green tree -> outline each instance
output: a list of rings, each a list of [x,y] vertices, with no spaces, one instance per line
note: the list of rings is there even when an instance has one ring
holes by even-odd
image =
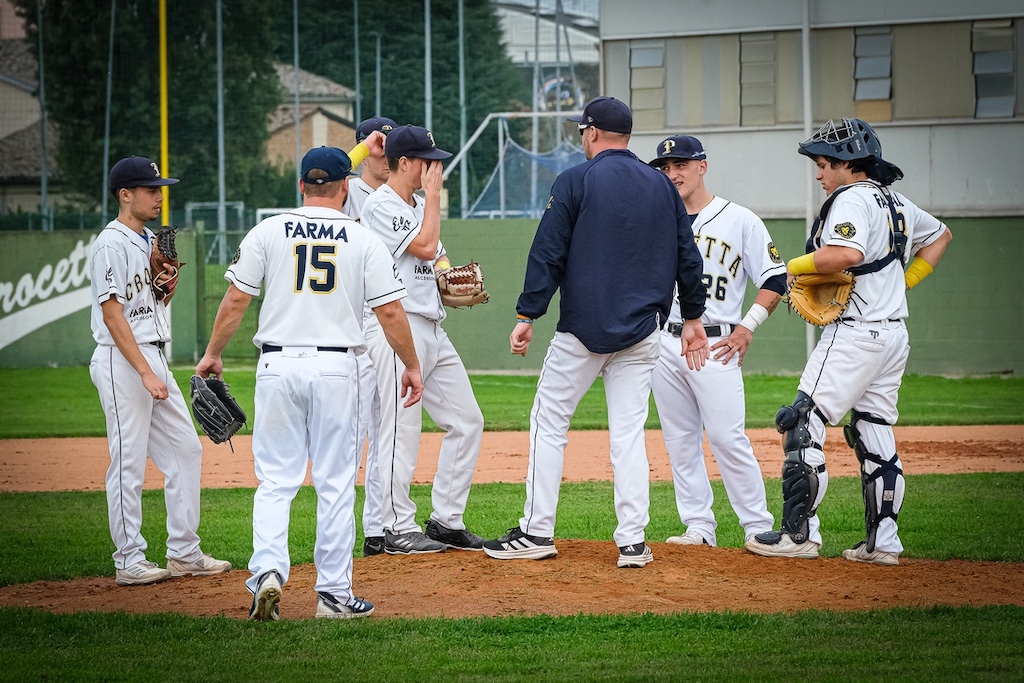
[[[43,3],[43,35],[47,114],[59,127],[58,166],[64,189],[86,206],[96,207],[102,202],[104,125],[106,105],[108,43],[111,0],[48,0]],[[172,189],[172,206],[179,211],[186,201],[213,201],[218,196],[216,33],[215,0],[181,0],[167,3],[169,168],[161,170],[183,180]],[[281,100],[278,81],[272,66],[273,23],[270,4],[261,0],[235,0],[223,3],[223,40],[225,139],[225,176],[228,199],[266,206],[262,197],[285,179],[265,162],[268,116]],[[116,5],[110,135],[110,162],[131,154],[160,158],[158,3],[150,0],[118,0]],[[38,41],[37,0],[14,0],[26,20],[32,42]]]
[[[359,7],[360,78],[363,93],[362,116],[366,118],[374,114],[375,56],[375,31],[381,35],[381,113],[403,124],[425,125],[424,56],[424,0],[390,0],[386,3],[361,1]],[[529,110],[530,89],[505,53],[501,29],[492,3],[487,0],[464,0],[467,136],[471,134],[490,112]],[[300,3],[299,30],[299,67],[353,88],[355,74],[353,3]],[[434,0],[431,4],[433,119],[431,128],[438,146],[455,153],[459,145],[459,119],[458,22],[457,3],[453,0]],[[498,159],[494,145],[476,144],[469,157],[470,198],[482,190]],[[293,14],[287,11],[276,15],[276,32],[284,37],[277,47],[277,59],[290,65],[293,61]],[[459,178],[453,174],[448,183],[453,216],[457,214]]]

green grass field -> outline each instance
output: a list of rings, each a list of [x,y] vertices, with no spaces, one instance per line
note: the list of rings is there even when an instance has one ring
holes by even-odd
[[[174,614],[146,615],[86,613],[63,615],[18,608],[0,608],[0,680],[321,681],[325,680],[438,681],[562,681],[740,680],[917,681],[956,680],[1017,681],[1024,679],[1024,608],[1012,607],[896,609],[851,613],[814,610],[788,615],[735,613],[463,619],[370,619],[344,623],[303,620],[266,624]],[[965,475],[910,475],[900,523],[907,557],[1024,562],[1024,473],[988,473]],[[6,543],[0,557],[0,585],[112,574],[103,493],[0,493]],[[0,371],[0,437],[103,435],[102,416],[86,369]],[[1024,424],[1024,384],[1020,379],[907,377],[901,394],[901,424]],[[201,533],[206,548],[244,568],[251,550],[251,489],[204,490]],[[609,540],[614,523],[610,482],[564,484],[556,532],[559,537]],[[477,376],[472,382],[490,429],[525,429],[536,378]],[[836,477],[820,512],[827,539],[822,554],[833,557],[864,535],[859,481],[852,477]],[[522,484],[475,484],[466,514],[467,525],[490,537],[500,534],[522,511]],[[748,379],[748,426],[769,426],[779,404],[791,401],[797,379],[790,377],[752,377]],[[305,487],[293,503],[290,539],[293,563],[312,562],[315,494]],[[649,538],[658,539],[679,531],[669,482],[653,485]],[[162,492],[144,493],[145,525],[151,557],[163,557],[164,517]],[[721,545],[739,546],[741,534],[720,482],[714,482]],[[585,399],[575,428],[604,428],[604,399],[599,385]],[[240,368],[226,375],[247,410],[251,409],[251,369]],[[768,480],[769,507],[777,516],[781,508],[779,480]],[[429,488],[413,487],[419,509],[429,510]],[[54,585],[54,600],[75,601],[75,596]],[[188,381],[189,368],[179,368],[176,379]]]

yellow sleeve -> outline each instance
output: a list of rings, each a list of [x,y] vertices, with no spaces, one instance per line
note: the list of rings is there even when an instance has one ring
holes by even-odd
[[[350,158],[351,166],[354,169],[370,156],[370,152],[367,146],[363,142],[359,142],[348,154],[349,158]]]

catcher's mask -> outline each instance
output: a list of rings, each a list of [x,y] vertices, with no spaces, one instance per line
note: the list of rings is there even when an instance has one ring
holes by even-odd
[[[845,161],[870,158],[882,159],[881,142],[872,127],[863,120],[856,118],[842,118],[838,124],[831,118],[809,138],[799,144],[799,153],[812,158],[820,156],[829,157]]]

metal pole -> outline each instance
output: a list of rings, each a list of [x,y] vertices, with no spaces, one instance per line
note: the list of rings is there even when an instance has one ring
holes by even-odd
[[[219,263],[227,263],[226,209],[225,158],[225,134],[223,60],[222,0],[216,0],[216,37],[217,59],[217,105],[218,191],[217,219],[218,223]]]
[[[39,31],[39,102],[41,118],[40,123],[40,139],[41,143],[40,166],[40,183],[41,201],[40,208],[43,231],[51,231],[53,227],[50,218],[48,204],[48,166],[46,138],[46,129],[47,119],[46,115],[44,65],[42,0],[37,1],[37,19]]]
[[[459,74],[459,108],[460,112],[459,133],[459,149],[463,147],[466,141],[467,115],[465,84],[464,0],[458,0],[458,52]],[[465,218],[468,204],[468,192],[466,168],[464,165],[460,172],[460,218]]]
[[[108,169],[110,168],[110,133],[112,98],[112,77],[115,28],[116,0],[111,0],[111,14],[108,44],[108,65],[106,98],[103,161],[102,166],[102,223],[106,226],[108,213],[108,203],[110,198]]]
[[[502,118],[498,120],[498,163],[499,185],[499,204],[500,216],[503,220],[505,217],[506,197],[505,192],[505,169],[504,165],[505,133],[506,120]]]
[[[381,116],[381,36],[379,32],[372,32],[376,40],[375,53],[375,116]]]
[[[170,175],[169,160],[168,82],[167,33],[166,0],[159,0],[159,50],[160,72],[160,128],[161,150],[161,170],[165,178]],[[161,190],[164,198],[161,215],[162,225],[170,225],[170,191],[168,186],[163,186]]]
[[[812,104],[811,70],[810,57],[810,0],[803,0],[803,11],[801,36],[802,42],[803,114],[804,139],[809,139],[811,132],[813,115]],[[805,238],[809,238],[814,215],[814,185],[812,177],[808,174],[806,182],[805,225]],[[809,359],[815,345],[815,328],[809,324],[805,324],[805,338],[806,354]]]
[[[424,66],[425,70],[424,82],[425,102],[425,128],[432,131],[432,72],[431,63],[432,57],[431,34],[431,0],[424,0],[425,24],[424,34],[425,48],[425,62]]]
[[[357,123],[362,121],[361,102],[362,98],[361,81],[361,75],[359,37],[359,0],[353,0],[354,18],[353,24],[354,32],[354,41],[355,87],[356,94],[355,107],[355,120]]]
[[[555,39],[556,61],[555,97],[556,105],[556,111],[561,113],[561,70],[560,41],[561,11],[562,9],[561,0],[556,0],[555,15]],[[561,145],[562,129],[561,119],[556,126],[556,148]]]
[[[539,40],[540,12],[540,0],[536,0],[534,12],[534,54],[532,110],[533,114],[531,126],[532,137],[531,148],[532,157],[531,162],[531,211],[535,210],[537,203],[538,166],[536,157],[539,147],[539,119],[536,115],[538,111],[541,83],[540,79]]]
[[[298,9],[298,0],[293,0],[293,47],[294,115],[295,137],[295,158],[296,180],[295,190],[296,206],[301,205],[302,201],[301,193],[298,186],[297,177],[301,168],[301,127],[300,110],[299,59]]]

